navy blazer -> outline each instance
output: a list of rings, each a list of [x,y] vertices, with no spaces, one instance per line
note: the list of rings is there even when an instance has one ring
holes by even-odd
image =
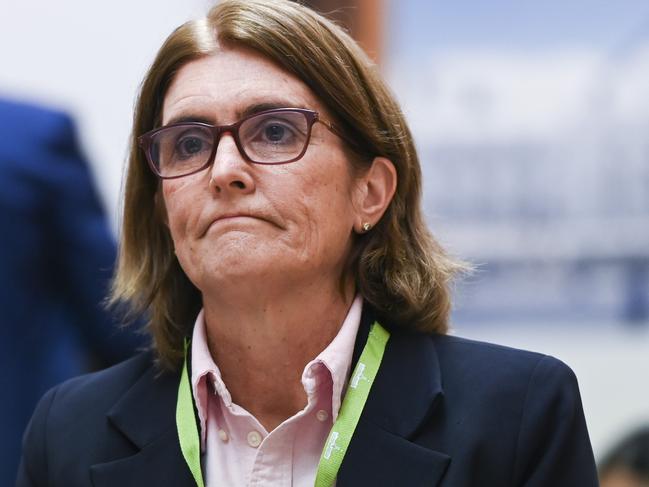
[[[374,486],[509,487],[589,487],[598,485],[595,464],[586,428],[576,378],[565,364],[549,356],[449,336],[427,335],[392,328],[382,364],[337,478],[337,487]],[[40,403],[24,436],[24,452],[17,487],[48,486],[140,487],[144,485],[193,486],[193,479],[180,451],[175,422],[175,412],[179,373],[160,373],[152,364],[152,355],[143,354],[108,370],[74,379],[48,392]],[[355,348],[354,361],[358,360],[372,321],[370,313],[364,312]]]
[[[20,456],[21,436],[40,397],[54,385],[95,368],[117,363],[132,355],[143,340],[131,333],[119,333],[115,318],[103,308],[102,302],[108,290],[117,248],[92,179],[90,169],[79,146],[74,123],[66,114],[31,105],[0,99],[0,289],[0,450],[0,485],[7,486],[15,482]]]

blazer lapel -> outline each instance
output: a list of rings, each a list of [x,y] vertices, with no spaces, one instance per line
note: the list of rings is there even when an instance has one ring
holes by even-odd
[[[178,382],[177,374],[161,373],[152,366],[113,407],[108,413],[108,421],[140,450],[134,455],[113,461],[92,466],[90,470],[92,482],[95,487],[117,486],[122,487],[140,487],[144,485],[155,485],[194,486],[194,481],[181,453],[175,423],[175,412]]]
[[[439,485],[450,462],[450,457],[444,453],[431,450],[411,442],[418,430],[433,413],[443,394],[438,358],[432,341],[423,335],[390,328],[391,335],[377,376],[373,385],[362,415],[340,469],[337,480],[337,487],[361,485],[386,486],[400,485],[433,487]],[[354,356],[355,363],[366,340],[373,318],[369,312],[364,314],[357,340]]]

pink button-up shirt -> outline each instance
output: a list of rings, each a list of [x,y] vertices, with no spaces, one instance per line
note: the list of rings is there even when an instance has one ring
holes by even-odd
[[[234,403],[208,348],[203,311],[199,313],[194,329],[192,343],[192,386],[200,423],[204,478],[207,487],[234,486],[260,486],[313,487],[320,456],[329,432],[339,412],[344,391],[349,376],[354,345],[361,317],[362,298],[357,295],[336,337],[317,357],[306,365],[302,375],[302,383],[307,396],[307,404],[304,409],[287,419],[269,433],[251,413]]]

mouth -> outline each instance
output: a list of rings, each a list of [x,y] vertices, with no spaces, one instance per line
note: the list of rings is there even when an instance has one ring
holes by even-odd
[[[211,220],[204,230],[203,235],[204,235],[217,226],[240,223],[244,224],[250,221],[265,222],[275,226],[279,226],[272,221],[264,217],[256,215],[240,213],[234,213],[232,214],[225,214]]]

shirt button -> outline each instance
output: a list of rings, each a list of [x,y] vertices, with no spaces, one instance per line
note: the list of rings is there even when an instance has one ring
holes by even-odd
[[[252,430],[254,431],[249,432],[247,436],[247,441],[250,447],[256,448],[260,445],[262,438],[261,439],[261,434],[259,432]]]
[[[228,441],[229,437],[226,431],[222,429],[219,429],[218,431],[218,435],[221,441],[225,443],[226,442]]]
[[[318,410],[316,414],[316,418],[321,422],[325,422],[328,419],[329,415],[326,410]]]

